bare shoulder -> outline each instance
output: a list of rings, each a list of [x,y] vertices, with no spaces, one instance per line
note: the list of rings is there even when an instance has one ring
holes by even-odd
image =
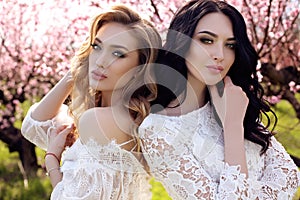
[[[82,141],[87,141],[91,138],[97,141],[100,145],[104,145],[110,143],[113,139],[119,144],[121,144],[131,139],[132,139],[131,132],[131,125],[132,121],[128,112],[127,116],[126,113],[116,110],[111,107],[95,107],[97,108],[92,108],[84,112],[80,118],[78,128],[79,134]],[[124,146],[125,149],[130,149],[132,145],[128,144],[130,145]]]

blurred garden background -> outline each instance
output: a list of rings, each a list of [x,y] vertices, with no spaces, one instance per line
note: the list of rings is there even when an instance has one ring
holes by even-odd
[[[89,23],[91,17],[115,4],[120,3],[131,6],[145,18],[153,22],[163,37],[175,12],[185,1],[181,0],[50,0],[0,0],[0,200],[34,200],[49,199],[52,188],[43,168],[44,157],[45,153],[23,138],[20,133],[21,123],[30,105],[38,101],[45,95],[70,67],[70,60],[87,34]],[[299,14],[300,6],[300,0],[227,0],[243,14],[247,23],[249,36],[259,55],[259,64],[257,68],[257,73],[266,92],[265,96],[278,116],[278,123],[275,129],[277,139],[282,143],[294,160],[300,166],[300,52],[300,18]],[[170,199],[160,184],[154,180],[150,180],[153,186],[153,200]],[[294,200],[300,199],[300,191],[295,195]]]

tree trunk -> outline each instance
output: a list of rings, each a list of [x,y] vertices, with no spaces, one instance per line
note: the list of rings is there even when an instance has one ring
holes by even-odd
[[[24,178],[31,177],[35,177],[38,168],[37,159],[35,151],[35,145],[30,142],[23,137],[19,129],[16,128],[12,126],[7,128],[0,130],[0,140],[7,144],[10,152],[15,152],[16,150],[19,154],[19,157],[22,163],[22,166],[24,170],[24,172],[21,171],[23,175]]]
[[[293,107],[296,113],[297,118],[300,119],[300,104],[296,98],[294,93],[293,93],[289,90],[285,90],[283,93],[282,98],[287,100]]]

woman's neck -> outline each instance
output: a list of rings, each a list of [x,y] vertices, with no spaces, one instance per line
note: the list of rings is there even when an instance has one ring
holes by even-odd
[[[111,107],[116,105],[120,102],[121,96],[121,90],[114,90],[113,92],[111,91],[102,91],[101,94],[101,107]]]
[[[194,77],[192,75],[188,74],[187,88],[185,97],[183,102],[180,102],[181,97],[180,97],[169,104],[169,108],[167,108],[157,113],[161,114],[173,116],[179,116],[193,111],[205,105],[206,101],[205,102],[206,92],[206,86],[205,84]],[[182,94],[182,97],[184,97],[184,94]],[[176,106],[176,105],[180,104],[180,106]]]
[[[205,105],[206,101],[205,102],[206,96],[206,91],[207,87],[206,84],[197,79],[189,73],[188,72],[187,83],[187,92],[185,101],[182,103],[191,111],[197,109]]]

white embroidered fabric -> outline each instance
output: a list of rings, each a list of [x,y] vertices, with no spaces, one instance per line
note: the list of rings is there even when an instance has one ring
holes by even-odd
[[[266,153],[260,156],[260,152],[261,146],[246,140],[245,145],[248,169],[248,179],[240,170],[240,166],[230,166],[224,162],[224,150],[222,129],[215,120],[211,105],[208,103],[204,107],[181,116],[167,116],[156,114],[150,114],[143,122],[139,128],[139,133],[143,143],[142,148],[144,152],[144,156],[149,166],[152,175],[163,184],[170,196],[173,200],[186,199],[190,200],[199,199],[233,200],[238,199],[243,200],[268,199],[287,200],[292,198],[297,189],[300,185],[300,174],[296,166],[281,144],[272,137],[270,146]]]
[[[143,167],[133,153],[122,149],[120,144],[116,144],[114,140],[105,146],[101,146],[91,139],[86,143],[82,143],[79,138],[77,141],[63,153],[61,170],[63,173],[63,179],[55,187],[51,195],[51,200],[93,200],[97,199],[108,200],[122,200],[141,199],[146,200],[151,199],[151,186],[149,182],[150,177],[146,172]],[[63,105],[60,110],[58,115],[51,120],[40,122],[35,120],[31,117],[31,113],[36,105],[33,105],[28,112],[23,122],[21,131],[24,137],[39,147],[45,150],[47,149],[47,134],[51,128],[57,127],[59,124],[63,124],[68,119],[67,112],[67,106]]]

